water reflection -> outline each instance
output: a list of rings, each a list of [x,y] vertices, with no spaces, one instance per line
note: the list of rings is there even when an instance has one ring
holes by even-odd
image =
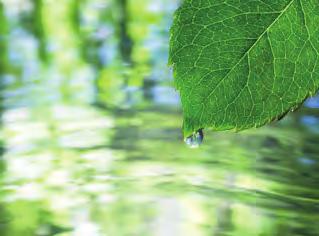
[[[302,108],[276,124],[238,134],[206,132],[205,143],[200,149],[190,150],[183,143],[180,130],[181,118],[177,94],[172,87],[172,76],[167,64],[168,31],[173,12],[179,1],[122,0],[64,1],[59,2],[38,0],[22,1],[0,1],[0,39],[1,105],[0,168],[1,176],[0,235],[8,236],[47,235],[164,235],[244,235],[317,236],[319,215],[319,151],[317,143],[319,126],[317,109],[318,97],[308,100]]]

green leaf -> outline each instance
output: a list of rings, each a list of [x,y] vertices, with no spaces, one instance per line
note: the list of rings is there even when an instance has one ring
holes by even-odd
[[[281,117],[292,109],[298,106],[309,96],[315,94],[319,87],[319,0],[313,0],[185,0],[181,7],[177,10],[171,30],[170,49],[170,63],[173,67],[176,87],[180,91],[184,116],[184,135],[188,136],[199,129],[210,127],[216,130],[226,130],[230,129],[241,130],[253,127],[258,127]]]

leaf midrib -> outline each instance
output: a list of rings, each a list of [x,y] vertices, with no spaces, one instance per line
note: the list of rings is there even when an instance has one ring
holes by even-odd
[[[261,39],[267,32],[281,17],[290,7],[294,2],[296,0],[291,0],[287,5],[277,17],[262,33],[256,40],[254,44],[247,50],[239,60],[219,82],[215,87],[214,90],[207,96],[209,97],[213,94],[216,89],[229,75],[242,61],[249,53],[258,43]]]

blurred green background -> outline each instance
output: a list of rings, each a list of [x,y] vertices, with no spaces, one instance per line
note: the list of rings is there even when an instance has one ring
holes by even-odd
[[[183,144],[180,130],[182,117],[178,95],[173,86],[171,69],[167,67],[169,31],[173,13],[179,4],[177,0],[0,0],[0,112],[1,116],[0,149],[0,236],[7,236],[148,236],[319,236],[319,97],[309,99],[304,106],[281,121],[262,128],[238,133],[206,131],[205,143],[200,149],[189,149]]]

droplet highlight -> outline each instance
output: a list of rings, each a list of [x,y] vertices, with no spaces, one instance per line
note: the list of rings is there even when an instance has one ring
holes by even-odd
[[[190,136],[186,138],[184,139],[186,140],[184,140],[187,145],[191,148],[197,148],[202,144],[204,136],[202,129],[199,130],[195,132]]]

